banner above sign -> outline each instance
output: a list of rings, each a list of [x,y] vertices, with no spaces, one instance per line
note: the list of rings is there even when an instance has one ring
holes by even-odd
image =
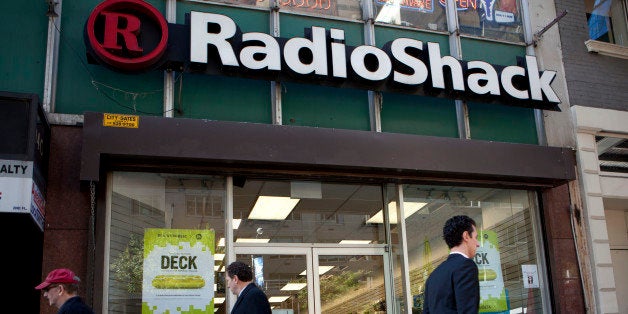
[[[441,56],[440,44],[408,38],[398,38],[385,44],[382,48],[366,45],[354,47],[345,45],[345,32],[341,29],[328,29],[314,26],[305,29],[303,38],[280,38],[257,32],[242,33],[236,23],[226,15],[192,11],[187,17],[186,25],[166,24],[165,20],[152,6],[141,0],[108,0],[95,7],[86,24],[86,45],[89,60],[125,73],[164,69],[280,81],[290,81],[312,84],[439,97],[501,104],[558,111],[560,100],[550,85],[556,75],[556,71],[539,71],[535,56],[525,56],[518,65],[504,66],[492,65],[483,61],[463,61],[450,56]]]

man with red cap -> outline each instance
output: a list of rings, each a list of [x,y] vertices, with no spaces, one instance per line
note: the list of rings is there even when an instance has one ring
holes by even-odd
[[[78,291],[78,285],[80,281],[79,277],[74,274],[74,272],[68,269],[55,269],[49,273],[45,280],[39,285],[34,288],[43,291],[44,297],[48,299],[50,306],[54,305],[59,309],[57,314],[94,314],[94,311],[84,303],[82,299],[77,295]]]

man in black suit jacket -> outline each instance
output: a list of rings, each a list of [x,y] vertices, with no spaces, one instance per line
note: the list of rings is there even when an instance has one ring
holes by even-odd
[[[268,299],[264,292],[258,288],[256,284],[252,282],[253,280],[253,272],[250,266],[238,261],[237,261],[230,264],[226,269],[226,277],[225,277],[227,286],[232,293],[237,296],[237,300],[230,314],[267,314],[272,313]]]
[[[430,275],[425,285],[423,313],[435,313],[439,314],[456,313],[478,313],[480,296],[479,286],[478,269],[473,259],[479,244],[474,220],[467,216],[462,215],[449,218],[443,228],[443,237],[450,249],[450,253],[446,261],[439,265]]]

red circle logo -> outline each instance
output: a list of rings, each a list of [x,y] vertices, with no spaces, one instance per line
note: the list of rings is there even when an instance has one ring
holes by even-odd
[[[115,68],[132,71],[147,69],[159,61],[166,51],[168,39],[168,27],[167,22],[161,13],[151,5],[141,0],[108,0],[99,4],[91,13],[86,25],[87,39],[95,55],[103,62]]]

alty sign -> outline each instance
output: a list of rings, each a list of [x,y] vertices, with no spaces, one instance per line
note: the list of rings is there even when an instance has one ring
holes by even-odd
[[[282,81],[293,81],[334,86],[481,101],[552,110],[558,110],[559,99],[550,85],[557,73],[553,71],[540,71],[535,56],[526,56],[519,65],[499,66],[478,60],[466,61],[442,55],[439,44],[411,38],[398,38],[385,44],[382,48],[366,45],[346,46],[345,30],[313,26],[305,29],[304,37],[280,38],[258,32],[242,33],[230,17],[220,14],[191,11],[186,25],[166,24],[162,16],[150,5],[140,0],[107,0],[99,5],[91,14],[86,25],[88,53],[91,60],[105,64],[116,70],[129,72],[163,68],[180,68],[189,71]]]

